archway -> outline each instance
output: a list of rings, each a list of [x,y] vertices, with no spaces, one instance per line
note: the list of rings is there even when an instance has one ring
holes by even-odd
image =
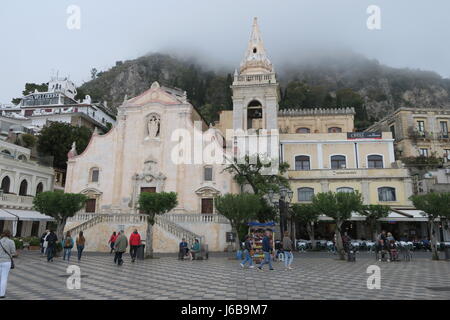
[[[9,193],[10,191],[10,178],[7,176],[5,176],[2,181],[1,186],[1,190],[2,188],[3,193]]]
[[[256,119],[262,119],[263,115],[263,113],[262,106],[260,102],[256,100],[252,100],[248,105],[247,110],[247,129],[251,129],[254,128],[253,125],[253,120]]]

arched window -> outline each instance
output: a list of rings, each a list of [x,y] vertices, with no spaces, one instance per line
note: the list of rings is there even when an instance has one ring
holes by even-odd
[[[301,134],[306,134],[310,133],[310,129],[305,127],[300,127],[302,128],[297,128],[296,131],[296,133]]]
[[[25,179],[23,180],[22,181],[20,185],[19,192],[20,197],[21,196],[27,196],[28,187],[28,183]]]
[[[349,193],[353,193],[354,191],[354,189],[350,187],[339,187],[341,188],[337,188],[336,191],[337,192]]]
[[[331,156],[331,168],[336,170],[337,169],[345,169],[346,167],[346,157],[342,155],[334,155],[336,156]]]
[[[396,193],[395,188],[389,187],[382,187],[378,188],[378,195],[379,201],[385,201],[389,202],[396,201]]]
[[[0,152],[7,155],[11,155],[11,152],[8,150],[5,149]]]
[[[1,186],[1,190],[2,188],[3,193],[9,193],[10,189],[10,178],[7,176],[5,176],[2,181]]]
[[[93,168],[91,169],[90,180],[92,182],[99,182],[99,169],[97,168]]]
[[[301,202],[311,202],[314,195],[314,190],[313,188],[303,187],[305,188],[300,188],[296,191],[298,191],[298,201]]]
[[[330,127],[328,130],[329,133],[340,133],[342,132],[342,128],[338,127]]]
[[[18,159],[23,161],[27,161],[27,159],[25,155],[20,155],[18,158]]]
[[[43,192],[43,185],[41,181],[37,186],[36,189],[36,195],[38,195],[38,194]]]
[[[305,170],[310,170],[310,157],[308,156],[302,155],[300,156],[296,156],[295,159],[295,169],[296,171]]]
[[[369,155],[367,159],[368,164],[368,168],[383,168],[383,156],[379,155]]]

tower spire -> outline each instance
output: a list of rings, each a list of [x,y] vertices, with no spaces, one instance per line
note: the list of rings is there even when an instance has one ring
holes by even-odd
[[[267,56],[264,46],[259,27],[257,18],[256,17],[253,19],[253,23],[251,35],[246,53],[245,52],[245,57],[241,64],[240,69],[240,74],[252,74],[269,73],[273,72],[273,68],[271,63]]]

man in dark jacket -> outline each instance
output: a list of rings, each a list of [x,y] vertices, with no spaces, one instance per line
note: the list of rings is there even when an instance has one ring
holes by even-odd
[[[264,259],[258,267],[259,270],[262,270],[262,267],[266,264],[268,264],[270,270],[274,270],[271,261],[271,254],[273,250],[271,238],[271,230],[267,229],[264,237],[262,241],[262,248],[264,256]]]
[[[243,269],[248,261],[249,263],[249,268],[253,268],[253,261],[251,256],[252,244],[251,240],[249,235],[246,235],[245,238],[244,246],[244,250],[243,255],[244,253],[244,259],[240,264],[240,265]]]
[[[53,230],[50,230],[50,233],[47,235],[46,240],[48,244],[47,247],[47,261],[50,262],[50,261],[53,262],[53,259],[55,254],[56,248],[56,244],[58,240],[58,239],[56,235]]]

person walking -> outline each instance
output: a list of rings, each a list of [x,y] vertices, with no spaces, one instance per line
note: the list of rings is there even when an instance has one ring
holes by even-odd
[[[135,262],[138,248],[141,243],[141,237],[136,228],[133,233],[130,236],[129,242],[130,246],[130,253],[132,260],[132,262]]]
[[[14,241],[9,238],[11,238],[11,234],[9,230],[4,230],[0,238],[0,299],[5,298],[7,286],[8,277],[10,269],[13,267],[13,259],[12,257],[16,255],[16,250]]]
[[[252,243],[251,239],[249,235],[246,235],[244,241],[244,250],[243,255],[244,253],[244,259],[240,264],[240,265],[243,269],[248,261],[249,264],[249,268],[254,268],[253,263],[253,261],[251,255],[252,247]]]
[[[115,244],[117,237],[117,235],[115,231],[114,231],[109,240],[108,243],[109,244],[111,249],[110,254],[112,254],[114,250]]]
[[[53,230],[50,230],[50,233],[46,236],[45,240],[47,241],[47,261],[49,262],[53,262],[53,259],[55,254],[56,248],[56,244],[58,240],[58,239],[56,235]]]
[[[262,248],[264,256],[264,259],[258,267],[259,270],[262,270],[262,267],[266,264],[270,265],[269,266],[269,270],[274,270],[274,269],[271,262],[271,254],[273,251],[273,247],[271,241],[271,230],[267,229],[263,238],[262,243]]]
[[[46,230],[42,235],[40,239],[41,253],[43,255],[44,255],[46,247],[44,247],[45,239],[46,235],[47,236],[49,232],[49,230]]]
[[[78,261],[82,260],[81,259],[82,253],[85,247],[86,241],[86,240],[83,234],[83,231],[80,231],[78,236],[76,239],[77,253]]]
[[[72,249],[74,245],[74,241],[72,237],[70,231],[67,231],[66,235],[62,241],[62,246],[64,250],[63,255],[63,260],[66,260],[66,255],[67,257],[67,261],[70,261],[71,253]]]
[[[293,259],[293,246],[292,241],[289,236],[289,232],[285,230],[282,244],[283,246],[284,255],[285,269],[288,270],[292,270],[291,263],[292,265]]]
[[[46,230],[42,237],[41,236],[42,246],[41,250],[42,256],[46,256],[47,255],[47,251],[48,245],[47,237],[50,233],[50,230]]]
[[[121,230],[116,239],[114,248],[115,252],[114,263],[117,263],[119,267],[120,266],[124,263],[123,262],[122,256],[125,251],[126,253],[126,250],[128,246],[128,241],[126,236],[125,235],[123,230]]]

